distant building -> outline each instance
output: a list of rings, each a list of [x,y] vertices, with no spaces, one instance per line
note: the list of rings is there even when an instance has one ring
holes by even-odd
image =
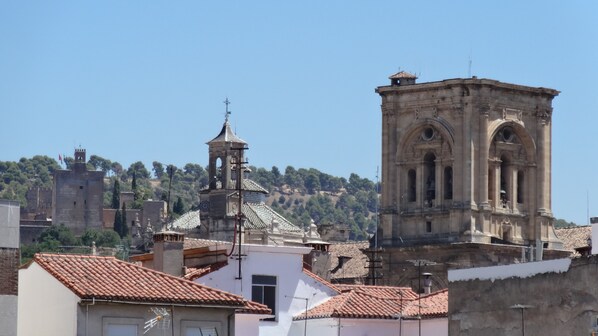
[[[248,147],[246,142],[238,137],[231,129],[229,122],[226,120],[219,134],[207,143],[209,148],[209,160],[208,171],[210,178],[209,186],[200,193],[200,213],[201,227],[193,232],[187,232],[191,236],[207,239],[227,241],[238,240],[239,234],[243,243],[274,245],[299,246],[309,245],[321,250],[326,250],[327,243],[322,241],[317,231],[310,227],[305,230],[292,223],[265,203],[265,197],[269,192],[255,182],[245,177],[246,172],[245,151]],[[238,233],[238,219],[242,222],[241,229]]]
[[[19,203],[14,201],[0,200],[0,308],[0,333],[4,336],[17,336],[17,326],[15,322],[17,320],[18,304],[18,268],[20,263],[19,240]]]
[[[100,171],[88,171],[86,164],[86,150],[81,148],[75,150],[75,159],[71,170],[58,170],[54,172],[52,204],[53,204],[52,219],[52,224],[57,225],[63,224],[67,227],[76,235],[81,235],[88,228],[101,229],[103,221],[103,184],[104,172]]]
[[[425,271],[434,273],[435,286],[446,287],[447,269],[487,265],[497,265],[536,259],[558,258],[568,255],[554,231],[551,204],[551,156],[552,100],[560,93],[552,89],[510,84],[488,79],[468,78],[416,84],[416,76],[402,72],[390,76],[390,85],[376,88],[382,102],[382,188],[379,230],[377,234],[378,246],[385,250],[379,254],[383,259],[383,283],[405,285],[418,279],[419,265],[425,265]]]

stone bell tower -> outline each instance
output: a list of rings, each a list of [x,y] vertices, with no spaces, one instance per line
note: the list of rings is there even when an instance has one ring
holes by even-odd
[[[206,144],[209,146],[209,162],[208,171],[210,180],[209,187],[200,193],[200,211],[202,231],[202,237],[210,239],[232,241],[234,234],[237,215],[240,201],[239,202],[238,182],[243,180],[244,170],[237,167],[242,167],[245,160],[244,151],[248,149],[247,143],[238,137],[231,129],[227,114],[224,124],[219,134]]]
[[[446,267],[462,267],[490,265],[520,261],[525,253],[534,258],[550,258],[562,245],[554,234],[551,204],[551,130],[552,100],[560,93],[552,89],[503,83],[495,80],[472,78],[423,83],[416,83],[416,76],[400,71],[390,77],[391,84],[376,89],[382,100],[382,170],[381,223],[377,238],[379,244],[392,254],[394,260],[413,260],[425,258],[436,263],[437,271],[445,276]],[[411,276],[390,271],[390,275],[405,280]]]

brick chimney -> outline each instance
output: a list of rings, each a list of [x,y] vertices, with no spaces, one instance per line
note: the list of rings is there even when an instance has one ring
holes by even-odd
[[[153,235],[154,247],[153,251],[154,253],[154,269],[159,271],[179,277],[183,275],[183,252],[184,234],[182,233],[171,231],[161,231]]]

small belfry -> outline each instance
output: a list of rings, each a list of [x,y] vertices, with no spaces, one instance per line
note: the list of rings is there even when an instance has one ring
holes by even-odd
[[[380,215],[381,222],[377,237],[379,244],[395,254],[407,247],[413,247],[421,253],[430,252],[422,246],[433,246],[438,264],[456,263],[463,267],[473,264],[480,266],[484,258],[493,263],[514,262],[522,258],[521,246],[526,248],[537,258],[543,254],[549,258],[552,250],[560,250],[563,246],[554,233],[551,205],[551,130],[552,100],[559,94],[558,90],[504,83],[495,80],[472,78],[454,79],[425,83],[416,83],[416,76],[403,71],[389,77],[391,85],[378,87],[376,91],[382,99],[382,189]],[[480,257],[471,256],[463,244],[492,244]],[[405,259],[420,259],[413,255],[405,255]],[[498,253],[499,248],[511,251]]]

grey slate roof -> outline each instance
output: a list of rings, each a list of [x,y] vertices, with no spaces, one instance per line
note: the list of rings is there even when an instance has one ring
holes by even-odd
[[[246,227],[249,229],[267,229],[271,228],[272,220],[276,219],[280,225],[278,227],[281,232],[288,232],[301,233],[304,231],[290,222],[267,205],[262,203],[247,203],[242,205],[242,211],[247,219]]]
[[[244,191],[257,192],[267,194],[270,192],[264,188],[254,181],[250,179],[243,179],[243,184],[242,189],[243,187]]]
[[[229,123],[227,119],[224,124],[221,131],[215,138],[208,142],[207,143],[208,145],[214,143],[232,143],[247,144],[245,141],[236,136],[236,134],[232,131]]]
[[[189,211],[171,223],[171,227],[175,229],[191,230],[201,225],[200,218],[200,211]]]

